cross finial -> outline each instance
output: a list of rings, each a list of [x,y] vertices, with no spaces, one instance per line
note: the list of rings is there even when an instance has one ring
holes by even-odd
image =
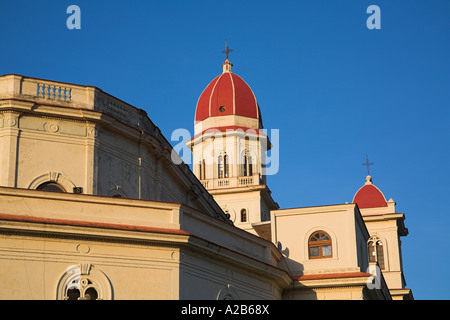
[[[227,44],[227,40],[225,38],[226,49],[223,51],[221,52],[226,54],[226,60],[228,60],[228,54],[234,50],[230,49],[229,48]]]
[[[367,175],[370,176],[369,166],[370,167],[372,165],[374,165],[374,163],[369,162],[367,154],[366,155],[366,162],[361,165],[365,165],[367,168]]]

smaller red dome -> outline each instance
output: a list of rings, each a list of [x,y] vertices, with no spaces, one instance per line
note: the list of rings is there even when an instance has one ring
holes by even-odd
[[[366,184],[357,191],[352,202],[357,204],[360,209],[362,208],[383,207],[387,207],[387,202],[382,192],[375,186],[372,183],[371,177],[367,175],[366,180]]]

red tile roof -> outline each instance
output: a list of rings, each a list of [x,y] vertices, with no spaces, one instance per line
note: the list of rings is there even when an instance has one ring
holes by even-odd
[[[344,278],[363,277],[367,277],[371,276],[371,274],[362,272],[347,272],[343,273],[332,273],[316,274],[312,274],[297,276],[293,276],[292,279],[295,280],[301,281],[306,280],[316,280],[323,279]]]

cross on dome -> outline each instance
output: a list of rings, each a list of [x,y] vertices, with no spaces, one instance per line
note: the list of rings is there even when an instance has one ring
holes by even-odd
[[[369,162],[367,154],[366,155],[366,162],[361,165],[365,165],[367,168],[367,175],[370,176],[369,166],[370,167],[372,165],[374,165],[374,163]]]
[[[230,49],[229,48],[227,44],[227,40],[225,38],[226,49],[223,51],[221,52],[226,54],[226,60],[228,60],[228,54],[234,50]]]
[[[223,68],[223,73],[227,73],[225,72],[231,73],[231,67],[233,66],[231,62],[230,62],[228,58],[228,54],[234,50],[228,48],[227,40],[225,38],[226,49],[221,52],[226,54],[226,59],[224,63],[222,64]]]

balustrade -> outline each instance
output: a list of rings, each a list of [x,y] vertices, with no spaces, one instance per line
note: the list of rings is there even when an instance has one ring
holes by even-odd
[[[238,185],[240,186],[253,185],[253,176],[247,176],[245,177],[239,177],[238,180]]]
[[[246,176],[226,178],[217,178],[213,179],[201,180],[202,185],[207,189],[231,188],[248,186],[257,185],[262,182],[258,173],[252,176]]]
[[[53,99],[66,101],[70,102],[72,98],[71,93],[72,95],[72,89],[57,85],[41,83],[37,82],[37,91],[36,96],[40,98],[49,99]]]

